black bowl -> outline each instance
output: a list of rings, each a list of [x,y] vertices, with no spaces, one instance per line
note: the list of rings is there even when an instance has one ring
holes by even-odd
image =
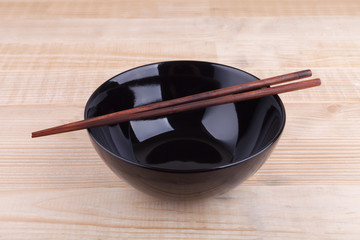
[[[110,168],[136,188],[153,195],[177,199],[184,199],[204,197],[225,192],[241,183],[257,171],[267,159],[279,139],[285,124],[285,109],[279,97],[275,95],[259,99],[216,106],[150,119],[140,120],[93,128],[88,130],[92,142],[97,152]],[[135,68],[117,75],[104,83],[90,96],[85,109],[85,119],[159,101],[171,99],[206,91],[258,80],[255,76],[235,68],[213,63],[194,61],[171,61],[151,64]]]

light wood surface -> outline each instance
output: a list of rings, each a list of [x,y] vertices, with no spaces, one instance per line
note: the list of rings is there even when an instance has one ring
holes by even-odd
[[[0,239],[92,239],[360,239],[360,85],[360,1],[356,0],[268,0],[247,0],[151,1],[39,0],[35,1],[17,0],[0,0]],[[192,59],[217,62],[240,68],[262,78],[310,68],[316,77],[321,77],[322,87],[281,95],[287,109],[287,125],[278,146],[266,164],[250,179],[225,195],[193,202],[171,202],[150,197],[135,190],[108,169],[93,149],[85,131],[73,132],[36,139],[29,138],[32,131],[81,119],[86,101],[97,86],[114,75],[133,67],[152,62],[177,59]]]

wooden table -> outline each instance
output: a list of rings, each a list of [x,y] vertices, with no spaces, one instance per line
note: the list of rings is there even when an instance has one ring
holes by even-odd
[[[250,0],[151,1],[39,0],[35,1],[17,0],[0,0],[0,239],[77,239],[262,239],[360,239],[360,100],[360,0],[293,1],[289,0],[254,1]],[[281,95],[287,109],[287,125],[280,142],[269,160],[252,178],[225,195],[195,202],[171,202],[150,197],[135,190],[109,170],[93,149],[85,131],[62,134],[36,139],[30,139],[30,132],[82,118],[84,105],[92,92],[103,82],[116,74],[136,66],[152,62],[176,59],[192,59],[217,62],[243,69],[261,78],[309,68],[323,81],[322,87]]]

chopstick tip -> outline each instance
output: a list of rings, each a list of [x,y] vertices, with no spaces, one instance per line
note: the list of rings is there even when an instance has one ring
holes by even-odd
[[[311,77],[312,75],[312,71],[310,69],[306,69],[306,70],[299,72],[299,78]]]
[[[42,136],[40,132],[38,131],[36,132],[32,132],[31,134],[31,138],[35,138],[40,137]]]

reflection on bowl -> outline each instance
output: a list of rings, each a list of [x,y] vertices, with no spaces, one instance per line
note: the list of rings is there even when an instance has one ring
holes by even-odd
[[[98,153],[106,163],[115,173],[129,182],[134,187],[153,195],[180,199],[197,198],[222,193],[238,185],[258,170],[270,154],[276,144],[285,125],[285,112],[284,107],[279,97],[276,95],[253,100],[216,106],[150,119],[139,120],[93,128],[88,130],[92,142]],[[241,70],[219,64],[194,61],[171,61],[151,64],[132,69],[116,76],[107,81],[96,90],[89,99],[85,109],[85,119],[151,103],[175,98],[257,80],[254,76]]]

